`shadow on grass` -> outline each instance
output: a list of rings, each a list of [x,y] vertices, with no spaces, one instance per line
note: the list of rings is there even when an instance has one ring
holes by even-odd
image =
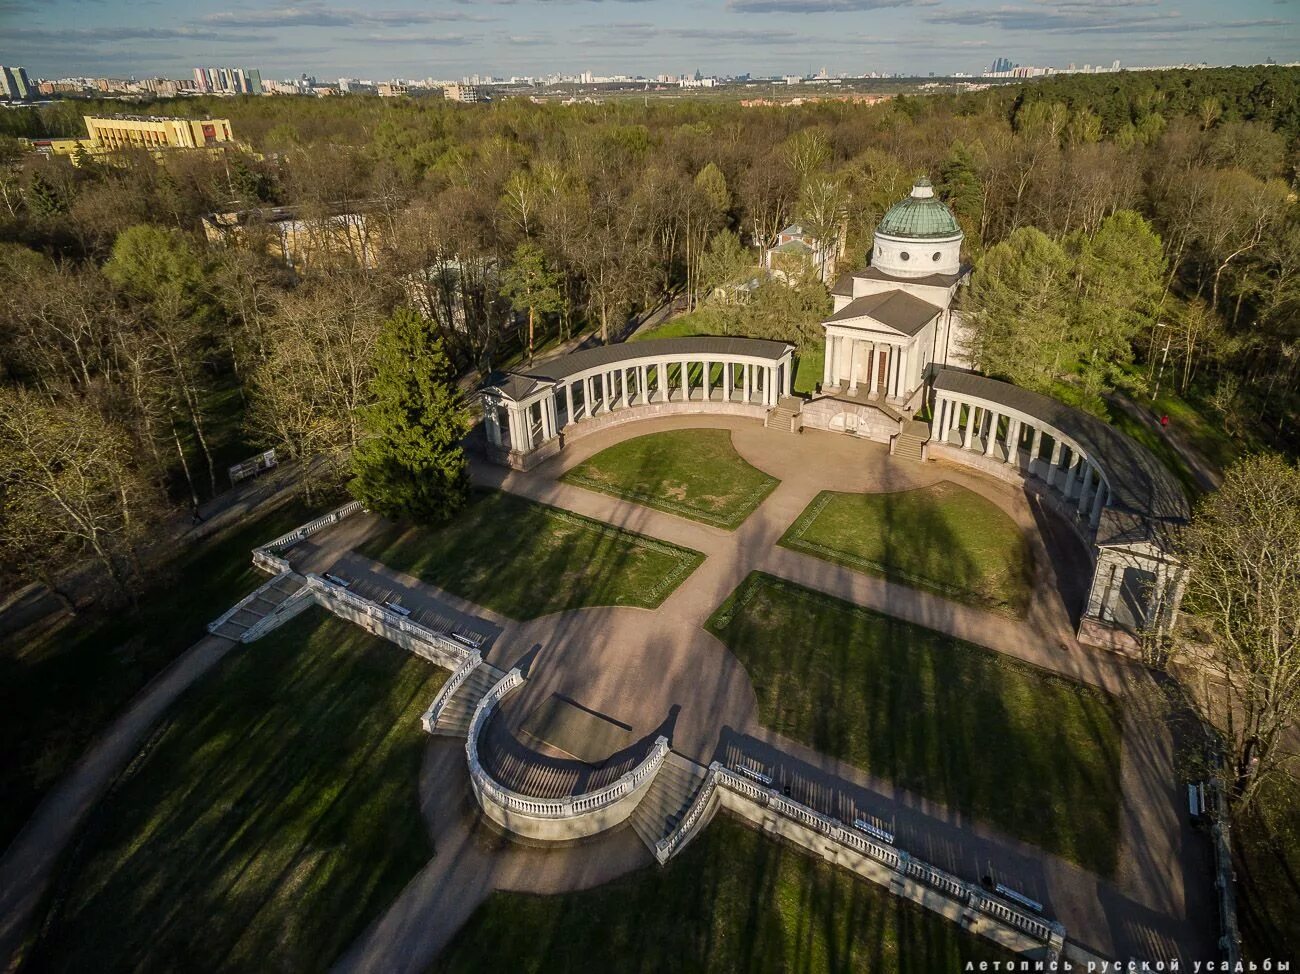
[[[359,553],[452,593],[516,619],[528,619],[555,612],[600,605],[656,607],[701,563],[703,555],[504,492],[476,490],[467,510],[449,525],[431,529],[400,525],[388,526],[357,549]]]
[[[231,656],[184,697],[91,818],[70,857],[28,970],[323,969],[422,866],[431,852],[419,809],[417,779],[423,744],[417,717],[445,679],[444,673],[390,644],[312,610],[244,653]]]
[[[751,574],[707,624],[743,663],[755,686],[761,723],[776,732],[990,824],[1106,876],[1115,874],[1121,793],[1120,770],[1121,732],[1119,704],[1106,694],[997,653],[760,573]]]

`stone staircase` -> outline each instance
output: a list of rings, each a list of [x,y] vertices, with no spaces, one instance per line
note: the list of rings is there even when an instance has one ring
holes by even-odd
[[[688,809],[707,776],[707,768],[670,751],[649,789],[629,818],[632,828],[653,853],[657,843],[675,828]]]
[[[796,397],[785,397],[779,400],[778,405],[769,410],[765,419],[766,428],[792,433],[799,432],[801,427],[800,414],[802,406],[802,400]]]
[[[299,593],[305,586],[305,579],[295,572],[285,572],[264,584],[208,626],[208,631],[212,634],[241,642],[246,633],[274,614],[291,598]]]
[[[893,443],[892,455],[898,458],[913,460],[920,462],[924,459],[923,446],[930,438],[930,428],[928,424],[920,421],[912,420],[905,423],[901,431],[896,437]]]
[[[506,674],[488,663],[480,663],[451,696],[430,732],[432,734],[464,737],[468,731],[474,711],[482,697]]]

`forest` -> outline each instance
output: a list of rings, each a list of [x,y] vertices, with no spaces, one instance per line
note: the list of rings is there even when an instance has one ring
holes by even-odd
[[[268,446],[310,464],[321,486],[346,481],[370,388],[379,326],[403,305],[433,320],[452,364],[465,381],[579,333],[618,340],[631,316],[674,300],[714,330],[788,339],[811,351],[829,300],[819,280],[764,284],[749,302],[723,305],[710,296],[753,273],[759,251],[790,221],[845,244],[841,271],[864,265],[874,223],[924,174],[960,218],[974,280],[963,299],[981,368],[1106,414],[1111,390],[1158,381],[1207,406],[1227,433],[1293,449],[1300,395],[1300,221],[1294,199],[1300,153],[1300,70],[1266,67],[1061,78],[958,95],[900,96],[885,104],[752,108],[719,101],[541,107],[521,98],[472,107],[432,100],[260,98],[158,102],[133,111],[230,117],[238,143],[204,151],[43,157],[23,140],[79,134],[81,114],[122,106],[72,101],[0,113],[0,480],[5,496],[0,531],[12,584],[53,578],[72,559],[91,557],[102,566],[110,597],[129,598],[149,573],[138,552],[166,511],[193,507],[225,488],[228,465]],[[273,207],[292,207],[301,238],[323,243],[292,267],[265,218]],[[204,215],[248,210],[236,234],[204,235]]]

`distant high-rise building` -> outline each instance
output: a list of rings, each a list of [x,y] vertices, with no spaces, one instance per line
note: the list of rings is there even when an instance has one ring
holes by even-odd
[[[12,101],[23,101],[31,99],[34,95],[35,91],[29,80],[24,67],[10,67],[0,66],[0,97]]]
[[[223,68],[210,67],[206,68],[196,67],[194,71],[196,86],[199,91],[207,93],[226,94],[261,94],[263,89],[259,70],[252,69],[221,67]]]

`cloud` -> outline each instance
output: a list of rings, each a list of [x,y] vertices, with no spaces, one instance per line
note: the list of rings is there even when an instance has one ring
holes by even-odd
[[[1053,5],[1018,6],[936,11],[925,16],[928,22],[968,28],[993,28],[1002,30],[1056,33],[1128,33],[1136,31],[1174,33],[1232,30],[1266,26],[1287,26],[1286,22],[1277,20],[1230,21],[1224,22],[1184,21],[1178,13],[1116,13],[1121,8],[1150,6],[1140,0],[1110,0],[1102,3],[1066,0]]]
[[[368,26],[389,27],[400,27],[448,21],[474,21],[491,19],[460,11],[441,11],[365,10],[331,7],[314,0],[263,9],[225,11],[207,15],[202,19],[205,23],[217,26],[241,28],[296,27],[351,28]]]
[[[359,42],[386,45],[448,45],[465,43],[478,38],[458,34],[436,35],[419,35],[401,34],[397,35],[369,34],[358,38]]]
[[[728,10],[740,13],[789,13],[794,14],[809,13],[848,12],[890,8],[895,7],[924,5],[912,0],[727,0],[726,6]]]

